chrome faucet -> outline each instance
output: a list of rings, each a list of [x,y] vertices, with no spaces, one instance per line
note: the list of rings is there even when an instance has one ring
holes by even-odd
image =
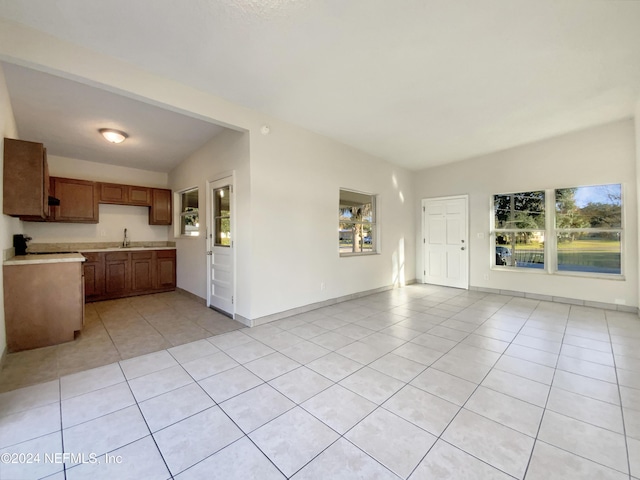
[[[128,237],[127,236],[127,228],[125,228],[124,231],[124,237],[122,246],[125,248],[129,247],[130,245],[130,241]]]

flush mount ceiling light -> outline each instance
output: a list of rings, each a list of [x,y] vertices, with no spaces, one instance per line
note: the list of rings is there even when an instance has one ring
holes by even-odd
[[[122,131],[117,130],[113,129],[102,128],[98,131],[102,134],[105,139],[111,143],[118,144],[123,142],[127,137],[128,139],[128,134]]]

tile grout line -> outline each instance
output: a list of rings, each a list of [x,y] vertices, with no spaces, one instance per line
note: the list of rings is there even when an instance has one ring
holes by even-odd
[[[632,477],[631,464],[629,450],[629,444],[626,431],[626,427],[624,409],[622,397],[621,388],[619,381],[617,363],[613,349],[610,328],[609,321],[605,311],[605,320],[607,327],[607,332],[609,336],[614,366],[614,371],[616,378],[617,388],[620,401],[620,409],[622,422],[623,436],[625,444],[626,452],[627,464],[629,479],[633,478]]]
[[[343,439],[351,444],[360,451],[362,452],[374,461],[382,466],[393,474],[397,476],[395,472],[391,471],[388,467],[385,466],[379,461],[370,455],[370,454],[363,450],[359,447],[351,442],[350,440],[345,437],[346,434],[353,429],[357,425],[380,408],[383,408],[381,403],[380,405],[374,403],[376,402],[373,402],[376,406],[371,412],[361,419],[354,425],[342,434],[338,432],[331,427],[322,420],[318,418],[314,415],[306,410],[301,404],[296,403],[298,402],[294,402],[296,407],[300,408],[305,412],[324,425],[328,428],[335,432],[339,435],[337,439],[333,442],[329,444],[326,448],[322,449],[319,453],[307,462],[298,470],[291,475],[293,476],[296,474],[301,470],[307,465],[309,464],[334,444],[341,439]],[[377,360],[379,359],[377,358],[366,364],[365,364],[359,369],[351,373],[339,381],[341,381],[350,376],[356,373],[366,367],[367,367]],[[347,389],[356,395],[366,399],[367,400],[369,400],[364,397],[356,392],[352,392],[351,390]],[[314,395],[308,399],[305,400],[305,402],[318,395],[323,392],[319,392]],[[283,415],[289,411],[293,410],[291,409],[290,409],[285,412],[271,420],[269,421],[272,421],[276,418]],[[416,377],[426,370],[430,366],[426,366],[420,373],[416,375]],[[343,388],[347,388],[339,384],[339,382],[333,382],[333,385],[338,385],[342,387]],[[398,346],[397,348],[399,348],[407,343],[410,343],[406,340],[403,344]],[[260,428],[265,425],[269,423],[270,422],[266,422],[265,424],[257,428]],[[321,391],[324,391],[332,387],[330,386],[323,390]],[[373,333],[379,333],[379,331],[376,331],[369,335],[373,335]],[[360,340],[355,340],[357,341],[351,342],[354,343]],[[392,352],[388,352],[388,353],[382,356],[386,355]],[[335,353],[335,351],[331,352],[329,353]],[[264,454],[261,449],[259,450]],[[406,382],[405,386],[408,384]],[[414,423],[410,422],[408,422],[412,424]],[[255,446],[259,449],[257,445]],[[404,388],[404,386],[400,389]],[[286,375],[286,372],[285,374],[282,375]],[[395,391],[394,396],[396,392]],[[349,357],[344,357],[347,358]],[[392,378],[394,377],[389,377]],[[401,418],[403,417],[398,417]]]
[[[447,431],[471,398],[479,388],[484,380],[491,372],[495,366],[495,364],[505,355],[504,352],[498,358],[476,386],[473,391],[468,397],[465,401],[460,407],[458,411],[452,418],[447,425],[437,437],[435,444],[439,440],[446,442],[446,443],[455,447],[469,455],[492,467],[493,468],[506,474],[513,477],[514,476],[499,468],[494,465],[492,465],[488,462],[479,458],[463,449],[448,442],[443,438],[442,438],[446,431]],[[410,475],[412,475],[428,454],[430,452],[427,452],[418,463],[412,471]],[[480,416],[496,423],[509,429],[510,427],[506,426],[501,423],[484,416],[485,415],[480,415]],[[489,317],[477,327],[479,328],[491,318]],[[518,331],[518,334],[527,322],[525,321]],[[502,306],[498,311],[505,307],[508,303]],[[512,344],[513,340],[509,342],[509,346]],[[511,428],[510,430],[518,431],[516,430]],[[514,340],[517,335],[516,332],[516,336],[514,336]],[[508,347],[504,349],[506,353],[506,350]],[[472,413],[476,413],[469,410]],[[539,305],[539,302],[536,303]],[[476,382],[471,382],[474,383]],[[518,432],[521,433],[523,432]],[[534,442],[535,444],[535,439]],[[533,447],[532,450],[533,452]]]
[[[387,409],[382,406],[382,404],[376,404],[377,406],[370,413],[366,415],[352,426],[346,431],[345,431],[343,435],[338,432],[335,432],[340,436],[336,442],[341,438],[348,442],[360,451],[362,452],[374,461],[381,465],[393,474],[397,476],[397,474],[384,465],[379,461],[375,458],[373,457],[367,452],[363,450],[348,439],[345,436],[345,435],[372,414],[379,409],[382,408],[388,411]],[[361,370],[365,367],[369,367],[373,363],[378,360],[378,357],[367,364],[363,365],[363,367],[353,372],[345,377],[346,378],[356,373]],[[333,443],[320,452],[317,456],[313,458],[302,467],[301,468],[298,472],[321,454],[331,446],[334,442]],[[323,421],[314,416],[316,419],[329,428],[334,431],[336,431],[332,428]],[[426,453],[421,459],[418,463],[418,466],[426,456],[431,449],[433,447],[430,447]],[[418,376],[428,369],[430,365],[424,368],[421,372],[417,374],[414,378]],[[431,433],[414,424],[413,422],[408,422],[426,432],[432,435]],[[406,387],[409,383],[407,382],[406,381],[405,385],[398,390],[399,391]],[[355,394],[359,396],[362,396],[356,392],[352,392],[351,390],[347,389],[348,390]],[[450,350],[456,346],[461,342],[459,340],[457,344],[453,346],[452,346]],[[299,404],[300,408],[301,408],[306,411],[306,409]],[[339,385],[339,382],[334,382],[334,385]],[[410,341],[406,341],[403,345],[406,345]],[[439,358],[440,358],[447,353],[442,353],[442,354]],[[392,351],[385,354],[383,356],[393,352],[393,349]],[[406,421],[408,421],[399,416],[397,417],[400,418]],[[399,392],[395,392],[390,398],[394,395],[398,393]],[[398,416],[392,412],[389,413],[393,413],[391,414]],[[373,333],[379,333],[379,331],[377,331]],[[401,345],[396,348],[400,348],[402,345]],[[434,441],[434,446],[437,441],[437,438],[435,443]],[[444,322],[447,319],[443,319]],[[365,400],[369,400],[364,397],[361,397],[367,399]],[[319,393],[315,395],[314,396],[315,396],[319,394]],[[343,387],[341,388],[345,388],[347,387]],[[387,401],[388,399],[384,400]],[[313,398],[313,396],[312,397],[309,398]],[[396,308],[398,307],[393,307]],[[400,322],[395,322],[398,323]],[[344,357],[347,358],[349,357]]]
[[[551,388],[553,388],[553,380],[557,371],[557,366],[560,359],[560,354],[558,354],[558,358],[556,360],[556,366],[555,366],[551,384],[549,387],[549,393],[547,394],[547,398],[545,404],[545,406],[543,410],[543,415],[547,410],[547,406],[549,398],[550,398]],[[457,342],[453,347],[446,352],[442,354],[439,358],[447,353],[452,349],[459,345],[463,344],[464,340],[470,335],[474,333],[472,332],[468,332],[467,336],[464,338],[458,341]],[[378,360],[380,359],[378,358],[377,358],[368,363],[369,364],[364,365],[359,369],[354,372],[351,373],[351,375],[356,372],[362,370],[365,366],[370,368],[374,368],[370,366],[372,364]],[[397,393],[405,388],[406,388],[406,385],[411,384],[409,383],[413,380],[408,380],[410,381],[406,382],[403,380],[401,381],[405,384],[398,390],[398,392],[396,392],[389,398],[393,397],[393,395],[397,394]],[[436,360],[427,366],[419,373],[415,376],[413,377],[414,379],[428,369],[432,367],[431,366]],[[61,397],[60,404],[60,410],[62,407],[61,388],[60,379],[58,379],[58,386],[60,394],[60,399]],[[401,347],[407,344],[408,343],[412,343],[414,342],[410,341],[414,339],[408,340],[400,338],[405,341],[403,343],[397,347],[396,348],[396,349]],[[520,329],[519,332],[525,327],[527,322],[530,321],[531,317],[532,314],[530,313],[528,318],[527,319],[527,320]],[[373,410],[375,411],[379,409],[381,407],[384,409],[386,409],[383,405],[388,399],[386,401],[376,406],[377,407]],[[611,333],[609,329],[609,323],[608,319],[605,318],[607,322],[609,338],[611,339]],[[565,336],[569,323],[568,325],[568,321],[564,328],[563,338],[564,340],[564,334]],[[618,390],[618,394],[619,398],[621,396],[620,391],[620,386],[619,381],[617,381]],[[488,317],[482,324],[478,325],[477,329],[478,328],[479,328],[491,318],[492,317]],[[370,336],[374,334],[372,333],[382,333],[382,331],[381,330],[377,330],[368,335],[366,336]],[[575,375],[587,378],[591,378],[592,377],[587,377],[583,375],[571,372],[568,373],[576,374]],[[387,352],[382,355],[383,357],[392,353],[393,353],[394,350],[390,350],[392,351]],[[296,367],[296,369],[298,369],[302,366],[303,366],[307,368],[310,368],[305,366],[307,365],[303,363]],[[404,320],[402,320],[399,322],[397,322],[386,327],[383,330],[397,324]],[[369,455],[365,452],[363,452],[371,458],[378,463],[381,463],[374,458]],[[281,376],[285,375],[291,372],[286,372],[273,379],[278,378]],[[264,385],[265,383],[271,386],[269,383],[270,382],[261,381],[263,382],[259,385]],[[629,464],[629,459],[628,446],[627,449],[627,461]],[[494,364],[491,368],[489,372],[487,374],[493,369],[495,368],[495,363],[497,363],[498,359]],[[617,373],[617,367],[613,367],[616,371],[616,379],[618,380]],[[500,356],[499,358],[502,358],[502,356],[508,356],[503,352]],[[139,404],[137,400],[134,395],[134,398],[139,409]],[[538,427],[538,433],[540,431],[542,420]],[[324,451],[336,442],[332,442],[328,447],[326,447]],[[533,448],[532,453],[531,452],[529,461],[530,463],[533,453]],[[333,350],[326,354],[328,355],[331,353],[335,353],[335,350]],[[296,406],[300,406],[301,405],[294,401],[295,406],[293,408]],[[333,385],[338,384],[338,382],[334,382],[330,379]],[[218,405],[219,407],[219,404],[212,399],[214,403],[214,405]],[[420,332],[420,335],[428,333],[428,331],[426,332]],[[279,350],[275,349],[274,350],[274,351],[282,354]],[[340,436],[337,441],[341,438],[344,438],[344,435],[340,435]],[[579,455],[575,454],[576,453],[568,452],[570,453],[579,457],[580,457]],[[474,391],[475,392],[478,388],[480,385],[479,383],[478,385]],[[255,340],[261,343],[262,343],[261,341],[256,339],[252,337]],[[584,360],[576,359],[582,361],[589,362],[588,360]],[[284,332],[286,332],[288,330],[282,329],[280,329]],[[309,463],[314,460],[317,456],[310,460],[310,462]],[[179,361],[178,364],[183,368],[181,363]],[[125,381],[129,382],[129,381],[125,376]],[[536,436],[536,440],[535,438],[536,443],[538,441],[537,437],[537,433]],[[401,305],[397,306],[396,306],[391,309],[392,310],[393,308],[397,308]],[[519,360],[527,361],[529,361],[525,359],[521,359]],[[332,332],[333,332],[333,330],[331,330],[325,333]],[[448,319],[444,318],[443,321],[444,322]],[[301,339],[304,341],[309,341],[306,339]],[[355,340],[352,343],[359,341],[360,340]],[[239,366],[244,366],[244,364],[239,364]],[[622,410],[622,405],[620,402],[620,407]],[[291,410],[291,409],[288,410],[283,413],[283,414]],[[424,459],[428,453],[428,451],[423,458]],[[387,375],[383,372],[379,372],[382,374]],[[408,318],[412,318],[410,317],[405,317],[405,320]],[[514,336],[515,339],[519,333]],[[422,346],[423,345],[417,344],[414,345]],[[454,445],[455,448],[459,449],[459,447],[457,447]],[[195,384],[196,382],[199,386],[199,382],[196,381]],[[460,407],[460,411],[464,406],[463,404],[463,407]],[[345,440],[349,442],[349,440],[345,438]],[[353,322],[349,323],[352,324],[356,324]],[[414,425],[413,422],[408,422]],[[624,427],[624,420],[623,422],[623,429]],[[62,427],[61,429],[61,433],[63,431]],[[263,456],[264,454],[265,453],[260,450],[262,452]],[[631,475],[631,473],[629,470],[629,475]],[[483,348],[481,347],[474,347],[477,348]],[[469,398],[474,394],[472,393]],[[540,439],[540,442],[545,443],[547,442],[542,442]],[[234,443],[235,443],[235,441],[230,444],[230,445]],[[530,465],[527,465],[527,470],[529,466]],[[360,395],[358,394],[354,392],[356,395]],[[585,394],[585,397],[589,398],[591,397],[587,397]],[[62,410],[61,412],[61,418],[62,416]],[[248,438],[248,434],[243,436],[247,436]],[[625,436],[625,442],[626,440],[626,434]],[[399,338],[400,337],[393,337],[395,338]],[[590,338],[588,337],[582,337],[585,338]],[[449,426],[451,423],[452,422],[449,422]],[[360,448],[356,446],[356,448],[357,448],[359,449]],[[615,355],[614,357],[614,362],[615,360]],[[171,391],[175,390],[174,388],[173,390],[169,390]],[[445,431],[447,427],[448,429],[448,425],[445,429]],[[227,333],[231,333],[229,332],[224,332]],[[493,338],[491,337],[486,337],[489,338]],[[596,362],[591,362],[594,363],[598,363]],[[320,422],[323,423],[325,426],[324,422]],[[463,321],[465,320],[461,320],[459,321]],[[385,335],[389,335],[387,334],[385,333]],[[519,357],[515,357],[513,358],[517,358]],[[525,378],[527,377],[523,377],[521,378]],[[258,387],[254,387],[252,388],[256,388]],[[320,393],[322,392],[318,392],[318,394]],[[597,400],[599,399],[595,399],[593,400]],[[534,443],[534,447],[535,449],[535,445]],[[218,452],[214,452],[214,454],[216,453]],[[322,452],[319,454],[318,454],[319,456]],[[164,458],[163,456],[163,460],[164,462]],[[495,468],[497,467],[493,467],[493,464],[492,467]],[[607,467],[605,468],[609,468],[611,467]],[[447,443],[449,442],[444,441]],[[564,449],[560,449],[563,450],[564,452]],[[420,463],[419,461],[418,466]],[[191,468],[191,465],[190,467],[187,468]],[[389,311],[391,311],[390,310],[386,310]],[[358,320],[359,321],[363,319]],[[170,352],[169,352],[170,354],[172,353]],[[294,359],[293,359],[294,361],[296,360]],[[207,393],[206,390],[205,393]],[[222,409],[221,409],[221,410],[225,411]],[[152,434],[151,434],[152,436],[154,435]],[[65,438],[61,439],[64,440],[64,439]],[[585,458],[583,457],[581,457],[581,458]],[[67,466],[63,467],[66,468],[66,467]],[[456,297],[451,297],[454,298]],[[574,307],[569,307],[572,308]],[[370,315],[373,316],[375,315]],[[368,317],[363,317],[366,318]],[[593,350],[596,351],[598,350]],[[494,352],[497,353],[499,352]],[[321,358],[323,357],[318,357]],[[347,358],[349,357],[344,357]],[[407,357],[402,357],[405,358]],[[307,362],[310,363],[312,362]],[[319,372],[314,372],[317,373]],[[486,374],[485,377],[486,379]],[[205,377],[208,378],[210,377]],[[536,380],[531,380],[534,381]],[[180,388],[182,387],[177,387]],[[326,387],[329,388],[331,387]],[[559,388],[561,387],[556,387]],[[167,393],[169,392],[164,392]],[[469,400],[468,398],[467,401]],[[467,403],[466,401],[465,404]],[[144,419],[144,414],[143,417]],[[62,422],[62,417],[61,420]],[[146,423],[146,418],[145,421]],[[588,423],[590,422],[585,422]],[[148,423],[147,426],[148,428]],[[443,431],[444,434],[444,429]],[[437,443],[437,438],[436,441]],[[157,443],[156,446],[157,448]],[[123,447],[118,447],[121,448]],[[225,448],[227,447],[222,447]],[[476,458],[478,457],[473,457]],[[485,463],[487,462],[482,462]],[[423,296],[422,298],[424,298]],[[468,306],[467,308],[469,308]],[[451,316],[450,318],[452,318]],[[405,328],[407,328],[406,326]],[[447,328],[449,328],[448,326]],[[392,334],[391,336],[393,336]],[[315,338],[314,336],[313,338]],[[428,348],[427,346],[426,348]],[[542,351],[544,351],[543,349]],[[339,353],[338,355],[340,355]],[[260,358],[262,358],[261,356]],[[382,358],[381,356],[380,358]],[[610,383],[609,381],[608,383]],[[202,388],[201,386],[200,388]],[[344,388],[346,388],[345,386]],[[72,398],[74,398],[73,396]],[[153,398],[155,398],[154,396]],[[277,418],[276,416],[275,418]],[[401,416],[400,418],[402,418]],[[233,421],[232,419],[231,421]],[[360,421],[362,421],[361,419]],[[258,428],[260,428],[259,426]],[[353,426],[352,428],[354,428]],[[420,428],[419,426],[418,428]],[[601,426],[600,428],[602,428]],[[207,456],[206,458],[208,458]],[[481,459],[480,461],[482,461]],[[595,463],[597,463],[596,461]],[[303,466],[302,468],[304,468]],[[504,305],[503,306],[504,308]],[[246,367],[245,368],[246,370]],[[226,415],[226,412],[225,413]],[[453,422],[453,419],[452,420]],[[328,425],[327,426],[328,428]],[[435,442],[434,443],[435,445]],[[256,446],[257,448],[257,445]],[[166,462],[165,463],[166,465]]]
[[[550,385],[549,386],[549,390],[546,397],[545,402],[536,433],[534,440],[534,444],[529,457],[524,473],[523,478],[526,478],[533,456],[536,446],[540,432],[547,410],[548,403],[550,398],[553,387],[553,385],[559,362],[560,362],[560,356],[564,339],[568,325],[571,314],[572,305],[571,307],[570,305],[562,335],[561,348],[556,359],[556,363],[553,369],[553,373]]]
[[[62,393],[61,382],[58,378],[58,390],[60,402],[59,404],[60,420],[60,431],[61,449],[61,453],[65,453],[64,434],[63,423],[62,400]],[[66,475],[67,467],[65,462],[63,462],[63,467],[62,471],[64,479],[66,479]]]
[[[297,404],[297,406],[304,410],[307,413],[313,416],[317,420],[321,423],[335,432],[339,435],[339,437],[315,456],[307,462],[298,470],[291,476],[293,476],[296,474],[306,466],[308,465],[330,447],[341,439],[343,439],[348,442],[360,451],[365,455],[377,463],[397,477],[402,478],[388,467],[383,464],[378,460],[367,452],[362,449],[349,440],[346,435],[358,425],[375,412],[381,408],[387,411],[389,411],[382,406],[383,402],[384,403],[390,398],[396,394],[401,390],[406,387],[409,383],[405,381],[405,385],[395,392],[388,398],[380,404],[373,402],[376,407],[370,412],[363,417],[354,424],[343,433],[338,432],[330,426],[323,421],[323,420],[318,418],[314,415],[306,410],[301,404]],[[352,393],[361,397],[371,402],[370,400],[360,394],[349,389],[339,384],[339,382],[360,371],[367,367],[371,368],[370,365],[382,357],[378,357],[370,362],[362,366],[362,367],[346,376],[338,382],[334,382],[334,384],[346,389]],[[414,377],[414,379],[425,371],[430,367],[426,365],[423,370]],[[434,435],[430,433],[415,424],[412,422],[408,422],[431,435]],[[403,344],[398,346],[397,349],[405,345],[410,342],[406,340]],[[308,399],[305,402],[318,395],[323,392],[319,392]],[[382,355],[384,356],[389,354],[393,352],[393,350]],[[397,416],[406,422],[408,420],[401,418],[403,417]],[[373,333],[380,333],[380,331],[376,331]],[[362,339],[351,342],[354,343]],[[390,411],[393,415],[397,415]],[[427,452],[431,450],[431,446]],[[423,460],[421,459],[418,464]],[[393,376],[389,378],[394,378]],[[385,374],[382,371],[381,373]],[[332,353],[336,353],[335,351]],[[400,322],[395,322],[398,323]],[[367,337],[362,337],[365,338]],[[344,357],[347,358],[349,357]],[[330,388],[332,387],[327,387]]]
[[[213,402],[215,407],[219,407],[218,408],[238,429],[242,434],[242,436],[229,444],[222,447],[199,461],[192,465],[191,465],[180,472],[177,474],[181,474],[185,471],[188,470],[198,464],[202,462],[231,445],[239,441],[243,438],[247,438],[267,459],[276,469],[286,477],[286,475],[280,469],[253,441],[249,436],[230,416],[220,405],[220,403],[224,403],[222,402],[218,403],[199,383],[198,379],[197,381],[185,368],[185,371],[203,391]],[[236,395],[225,400],[225,401],[229,400],[258,387],[266,384],[268,385],[269,384],[262,379],[263,378],[258,377],[262,382],[261,384],[251,388],[250,389]],[[194,413],[194,414],[184,418],[179,421],[167,426],[163,427],[164,428],[157,430],[159,431],[163,430],[184,420],[187,418],[190,418],[207,410],[209,409],[206,409],[199,412]],[[278,417],[295,408],[295,406],[290,409],[287,410],[273,419],[271,420],[273,420]],[[158,446],[158,450],[163,458],[163,459],[164,460],[166,465],[166,462],[159,447]],[[251,373],[244,365],[239,363],[238,367],[239,366],[240,366],[244,368]],[[170,355],[175,359],[175,357],[169,352]],[[168,465],[167,464],[167,468],[171,474],[171,472],[168,467]],[[179,361],[178,363],[181,367],[182,366]],[[217,374],[215,374],[211,376],[215,376]],[[204,379],[209,378],[211,377],[205,377],[206,378]],[[154,438],[154,443],[155,441],[155,436]],[[209,407],[209,408],[213,408],[214,407]],[[151,435],[152,435],[153,438],[153,432]],[[218,373],[222,373],[224,372],[220,372]],[[231,367],[234,368],[236,367]]]
[[[139,413],[145,423],[150,436],[166,468],[169,473],[171,480],[174,477],[154,436],[148,423],[146,418],[143,413],[138,401],[132,389],[121,365],[118,364],[124,377],[130,392],[134,400]],[[138,439],[128,444],[129,445],[142,439]],[[118,448],[123,448],[122,446]]]

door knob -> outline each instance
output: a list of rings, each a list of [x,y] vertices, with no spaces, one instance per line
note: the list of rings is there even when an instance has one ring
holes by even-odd
[[[460,250],[463,250],[464,252],[465,248],[464,246],[460,248],[462,249]]]

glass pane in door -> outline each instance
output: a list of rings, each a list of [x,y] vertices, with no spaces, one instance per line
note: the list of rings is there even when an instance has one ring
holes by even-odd
[[[215,235],[214,242],[215,246],[231,246],[231,233],[230,210],[230,190],[229,185],[221,188],[214,190],[214,205]]]

